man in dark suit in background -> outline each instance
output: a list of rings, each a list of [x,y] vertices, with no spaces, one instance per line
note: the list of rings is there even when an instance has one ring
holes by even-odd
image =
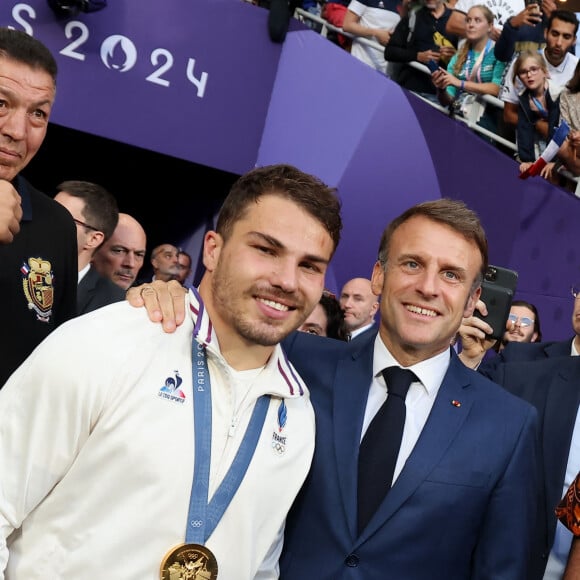
[[[464,319],[460,328],[460,335],[462,346],[460,357],[463,363],[470,368],[491,372],[496,366],[505,362],[544,360],[548,358],[568,356],[578,356],[580,350],[580,292],[575,286],[570,290],[574,300],[571,320],[574,336],[562,341],[528,342],[508,342],[498,355],[500,356],[484,360],[486,353],[494,346],[496,341],[492,339],[487,339],[486,333],[489,335],[491,327],[479,317],[471,316]],[[478,301],[476,308],[483,316],[487,316],[487,307],[482,301]]]
[[[104,242],[95,253],[92,260],[92,265],[101,275],[106,277],[119,286],[125,291],[134,284],[137,277],[144,264],[147,242],[147,235],[142,225],[132,215],[120,212],[117,226],[111,237]]]
[[[514,394],[533,404],[538,410],[541,428],[541,449],[540,482],[538,498],[539,522],[535,529],[531,568],[527,580],[561,578],[565,567],[573,534],[557,521],[554,511],[568,486],[580,469],[580,454],[577,449],[580,433],[575,430],[580,402],[580,356],[561,357],[552,357],[526,362],[509,362],[498,365],[488,376]]]
[[[186,251],[182,249],[179,249],[178,258],[178,275],[176,279],[183,285],[188,285],[189,283],[188,277],[190,277],[192,270],[192,258],[190,254]]]
[[[495,341],[486,339],[486,333],[491,333],[491,327],[483,320],[474,316],[465,318],[460,328],[462,347],[460,358],[465,364],[502,385],[511,392],[531,403],[538,409],[541,428],[540,438],[542,447],[538,504],[540,521],[536,529],[529,580],[548,580],[561,578],[567,561],[572,535],[554,516],[554,508],[580,469],[580,423],[577,419],[580,403],[580,359],[578,355],[580,348],[580,299],[577,291],[574,287],[571,292],[574,299],[572,317],[573,337],[562,341],[531,343],[509,342],[497,357],[479,364],[488,349],[494,345]],[[478,300],[476,308],[486,315],[487,311],[485,304]]]
[[[78,274],[79,278],[77,293],[77,314],[83,314],[104,306],[124,299],[125,293],[122,288],[115,284],[109,279],[99,274],[95,268],[91,266],[91,260],[94,253],[113,233],[117,225],[119,213],[117,202],[113,195],[100,185],[84,181],[65,181],[58,186],[55,200],[69,210],[77,227]]]
[[[398,580],[526,579],[536,519],[537,439],[537,412],[532,406],[464,366],[449,345],[464,317],[471,315],[481,292],[481,283],[487,264],[487,241],[477,216],[460,201],[443,199],[414,206],[392,222],[384,232],[372,277],[373,293],[381,296],[379,333],[346,343],[296,332],[283,343],[288,356],[309,386],[316,415],[316,445],[311,471],[289,515],[280,565],[280,579],[313,578],[320,580],[384,580],[386,575]],[[395,386],[383,377],[383,370],[392,367],[409,369],[415,374],[404,402],[406,417],[393,476],[389,481],[378,480],[379,504],[368,520],[361,522],[359,505],[365,505],[367,498],[360,492],[359,448],[385,401],[391,400],[386,390]],[[154,287],[157,293],[136,288],[128,296],[136,307],[146,303],[151,318],[159,320],[161,312],[166,332],[183,319],[183,299],[172,299],[173,281],[165,288],[158,281]],[[381,454],[387,442],[385,437],[375,445]]]
[[[340,306],[344,313],[344,324],[349,336],[349,341],[368,331],[372,332],[376,331],[375,322],[375,317],[379,306],[377,298],[373,292],[371,287],[371,283],[370,279],[357,277],[349,280],[342,287],[339,298]]]

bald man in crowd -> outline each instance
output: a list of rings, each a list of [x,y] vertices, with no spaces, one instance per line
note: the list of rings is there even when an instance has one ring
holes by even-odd
[[[146,233],[141,224],[133,217],[125,213],[119,213],[119,220],[112,236],[95,252],[92,262],[94,266],[100,274],[109,278],[126,291],[135,281],[143,265],[146,252]]]
[[[368,330],[373,329],[378,308],[378,297],[372,292],[371,285],[371,280],[366,278],[353,278],[345,283],[341,291],[339,301],[344,314],[344,320],[347,331],[351,340]]]

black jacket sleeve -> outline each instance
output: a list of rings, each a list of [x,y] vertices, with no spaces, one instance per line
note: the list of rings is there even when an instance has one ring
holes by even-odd
[[[502,31],[494,47],[494,54],[497,60],[504,62],[509,62],[514,54],[516,40],[518,36],[518,29],[512,26],[509,19],[503,27]]]
[[[400,20],[395,28],[387,45],[385,46],[384,53],[385,60],[392,62],[408,62],[416,60],[417,56],[417,51],[415,48],[411,48],[407,41],[407,39],[409,32],[409,17],[405,16]]]

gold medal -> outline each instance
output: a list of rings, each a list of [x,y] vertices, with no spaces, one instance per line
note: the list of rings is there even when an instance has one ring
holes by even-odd
[[[164,557],[161,564],[160,575],[160,580],[216,580],[218,576],[218,567],[216,558],[210,550],[203,545],[195,544],[181,544],[171,549]]]

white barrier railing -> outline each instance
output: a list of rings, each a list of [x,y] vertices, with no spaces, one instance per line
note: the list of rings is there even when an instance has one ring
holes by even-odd
[[[317,23],[320,27],[320,34],[326,38],[329,31],[349,37],[354,39],[355,35],[349,33],[340,28],[333,25],[321,17],[298,7],[295,12],[294,17],[303,22],[307,20]],[[506,148],[513,151],[517,151],[517,145],[513,142],[499,135],[484,128],[461,116],[456,115],[452,118],[465,124],[474,131],[482,134],[500,144]],[[580,178],[575,176],[569,172],[561,169],[560,174],[569,180],[576,183],[575,190],[575,195],[580,198]],[[503,110],[505,104],[499,99],[491,95],[481,95],[484,101],[490,105]],[[375,41],[362,37],[356,37],[358,42],[374,48],[382,52],[384,51],[384,47]],[[449,114],[449,109],[431,100],[427,99],[416,93],[412,93],[427,103],[445,114]],[[426,74],[431,75],[430,70],[424,64],[414,61],[405,64],[407,64]]]
[[[327,37],[328,30],[354,39],[355,36],[331,24],[321,17],[297,7],[295,16],[302,21],[307,20],[315,22],[321,26],[321,36]],[[511,150],[516,151],[517,147],[514,143],[460,116],[456,116],[455,118],[469,126],[472,130],[479,132],[500,143]],[[384,52],[384,47],[377,42],[363,37],[356,37],[358,42],[369,46],[381,52]],[[503,101],[500,100],[490,95],[482,95],[484,101],[493,106],[503,109]],[[431,74],[428,68],[424,65],[418,62],[413,61],[405,64],[407,64],[426,74]],[[422,99],[443,112],[449,113],[448,108],[427,99]]]

